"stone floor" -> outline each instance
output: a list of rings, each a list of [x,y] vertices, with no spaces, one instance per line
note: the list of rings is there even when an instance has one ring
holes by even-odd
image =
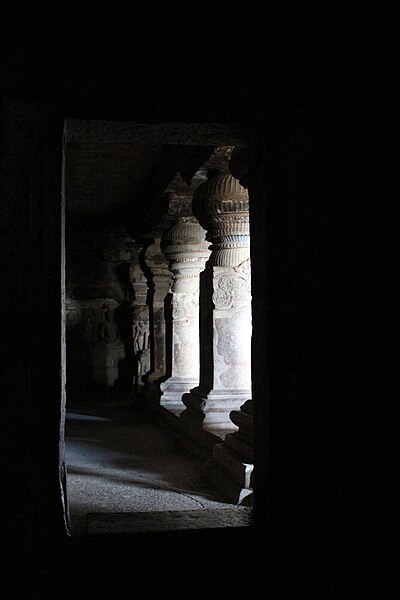
[[[248,509],[228,504],[202,475],[201,470],[202,462],[194,456],[187,454],[169,434],[134,409],[131,401],[94,401],[68,405],[66,424],[67,487],[72,536],[77,536],[95,532],[99,525],[103,532],[105,527],[112,533],[114,528],[120,532],[122,526],[131,532],[136,527],[141,530],[147,526],[153,529],[172,520],[178,528],[188,522],[196,522],[198,526],[207,527],[207,519],[210,527],[225,526],[230,522],[244,525],[243,518]],[[201,520],[193,518],[193,511],[203,511]],[[220,519],[216,510],[228,510]],[[130,513],[130,519],[125,518],[121,513]],[[175,511],[182,511],[182,517]],[[156,518],[159,511],[160,519]]]

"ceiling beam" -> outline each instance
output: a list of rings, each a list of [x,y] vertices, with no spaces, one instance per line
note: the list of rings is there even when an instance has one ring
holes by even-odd
[[[191,145],[226,146],[245,145],[255,136],[257,127],[255,124],[194,123],[160,123],[142,124],[130,122],[94,121],[75,119],[66,119],[66,142],[102,143],[114,143],[118,144],[135,143],[164,145]]]

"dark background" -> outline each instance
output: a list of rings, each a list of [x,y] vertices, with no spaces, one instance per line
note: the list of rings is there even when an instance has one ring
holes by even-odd
[[[1,488],[3,500],[2,548],[8,567],[1,571],[9,589],[4,597],[131,597],[154,598],[257,595],[258,582],[275,598],[359,598],[370,592],[392,598],[396,583],[393,569],[394,536],[381,525],[393,506],[389,490],[392,479],[388,450],[394,448],[389,406],[394,381],[396,280],[393,265],[398,235],[394,217],[398,198],[397,28],[390,6],[375,13],[349,7],[343,10],[252,2],[229,4],[131,3],[127,9],[118,4],[63,2],[2,3],[2,194],[3,368],[1,427]],[[260,138],[253,175],[265,193],[253,206],[253,272],[257,272],[252,317],[264,326],[254,343],[258,390],[265,387],[265,398],[258,398],[258,499],[255,531],[231,530],[71,541],[64,534],[58,479],[58,444],[60,413],[59,344],[59,235],[63,121],[65,117],[143,122],[247,122],[259,124]]]

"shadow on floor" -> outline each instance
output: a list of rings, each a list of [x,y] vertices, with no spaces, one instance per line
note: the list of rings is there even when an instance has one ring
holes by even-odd
[[[201,475],[202,461],[184,451],[173,437],[134,409],[132,403],[120,400],[103,402],[88,402],[77,405],[69,405],[67,409],[66,436],[67,488],[72,535],[83,535],[87,533],[87,514],[92,513],[154,513],[183,511],[231,509],[235,506],[225,502],[218,491]],[[175,515],[173,522],[178,523]]]

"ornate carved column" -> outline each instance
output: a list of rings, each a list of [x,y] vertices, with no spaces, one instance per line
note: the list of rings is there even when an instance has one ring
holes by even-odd
[[[223,443],[217,443],[213,446],[211,459],[206,462],[203,467],[203,473],[218,488],[222,491],[228,501],[237,504],[252,504],[254,459],[253,455],[254,437],[253,400],[249,399],[237,410],[233,410],[230,414],[230,419],[239,429],[235,432],[227,434]],[[233,150],[230,160],[229,167],[234,176],[239,179],[242,186],[247,188],[248,182],[248,148],[238,147]]]
[[[154,241],[145,251],[145,262],[150,271],[149,278],[149,287],[148,302],[150,306],[150,319],[151,333],[150,337],[151,359],[151,368],[146,380],[146,392],[159,391],[160,378],[166,377],[167,369],[166,336],[165,305],[166,298],[171,288],[172,280],[172,276],[168,266],[168,262],[160,246],[162,230],[159,229],[154,236]]]
[[[203,430],[222,436],[237,429],[229,417],[230,412],[238,409],[251,395],[251,301],[249,209],[247,192],[233,176],[216,173],[209,180],[198,187],[193,198],[193,212],[207,232],[207,239],[212,242],[211,255],[201,279],[201,330],[200,385],[183,396],[183,401],[187,408],[179,418],[201,426]]]
[[[205,263],[210,254],[209,244],[205,239],[205,231],[188,209],[188,215],[179,218],[177,222],[167,229],[162,236],[161,245],[162,250],[169,260],[171,270],[173,274],[173,283],[171,293],[171,336],[172,340],[171,375],[160,387],[162,395],[159,403],[175,414],[179,414],[186,408],[182,401],[182,394],[199,384],[199,273],[204,270]]]

